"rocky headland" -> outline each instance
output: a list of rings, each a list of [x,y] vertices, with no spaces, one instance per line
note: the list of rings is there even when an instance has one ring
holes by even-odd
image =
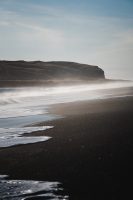
[[[73,62],[57,61],[46,62],[38,61],[25,61],[21,60],[19,61],[0,61],[0,86],[24,86],[43,85],[64,84],[83,82],[90,81],[105,80],[105,76],[103,70],[97,66],[90,65],[77,63]]]

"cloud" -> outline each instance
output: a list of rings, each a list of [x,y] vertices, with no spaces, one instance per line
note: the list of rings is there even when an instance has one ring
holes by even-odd
[[[31,40],[33,39],[33,43],[38,37],[38,41],[42,40],[42,43],[45,42],[51,46],[57,42],[61,44],[63,41],[63,32],[60,30],[49,26],[48,27],[46,23],[42,23],[40,19],[42,19],[41,16],[38,20],[34,15],[33,17],[29,17],[29,15],[23,15],[21,12],[9,10],[7,9],[1,8],[0,11],[0,19],[1,17],[0,24],[0,28],[2,25],[2,31],[4,26],[6,28],[5,33],[9,35],[9,37],[12,35],[11,32],[15,34],[14,35],[16,38],[17,39],[19,38],[24,41]],[[47,8],[45,8],[45,10],[50,10]],[[40,9],[40,7],[36,9]],[[32,8],[34,7],[33,5]],[[4,40],[4,35],[3,38]]]

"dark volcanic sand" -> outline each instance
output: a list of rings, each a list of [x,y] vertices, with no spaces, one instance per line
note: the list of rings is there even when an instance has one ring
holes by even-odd
[[[54,129],[44,130],[44,134],[54,137],[50,141],[45,142],[0,149],[0,174],[8,174],[15,179],[31,179],[49,181],[57,181],[62,182],[67,194],[70,194],[70,199],[77,200],[91,200],[96,199],[105,200],[132,199],[133,197],[132,188],[133,172],[133,122],[133,97],[126,97],[124,98],[85,102],[78,103],[64,104],[54,107],[51,112],[58,114],[63,114],[68,117],[51,122],[45,123],[46,124],[55,125]],[[33,135],[38,135],[43,132],[37,132]]]

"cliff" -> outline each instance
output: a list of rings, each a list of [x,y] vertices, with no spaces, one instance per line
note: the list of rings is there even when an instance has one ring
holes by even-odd
[[[36,61],[29,61],[31,62],[23,61],[0,61],[0,82],[11,81],[32,81],[36,82],[45,81],[63,81],[61,82],[68,81],[87,81],[94,80],[105,79],[104,72],[102,69],[97,66],[94,66],[90,65],[71,62],[59,61],[48,62]]]

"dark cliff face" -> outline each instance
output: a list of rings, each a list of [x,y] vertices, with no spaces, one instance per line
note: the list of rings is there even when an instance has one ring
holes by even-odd
[[[60,80],[86,80],[103,79],[105,78],[103,70],[96,66],[89,65],[76,63],[72,62],[68,62],[58,61],[48,62],[34,61],[30,62],[22,61],[0,61],[0,80],[12,80],[10,81],[19,80],[33,80],[37,81],[43,80],[41,81]]]

